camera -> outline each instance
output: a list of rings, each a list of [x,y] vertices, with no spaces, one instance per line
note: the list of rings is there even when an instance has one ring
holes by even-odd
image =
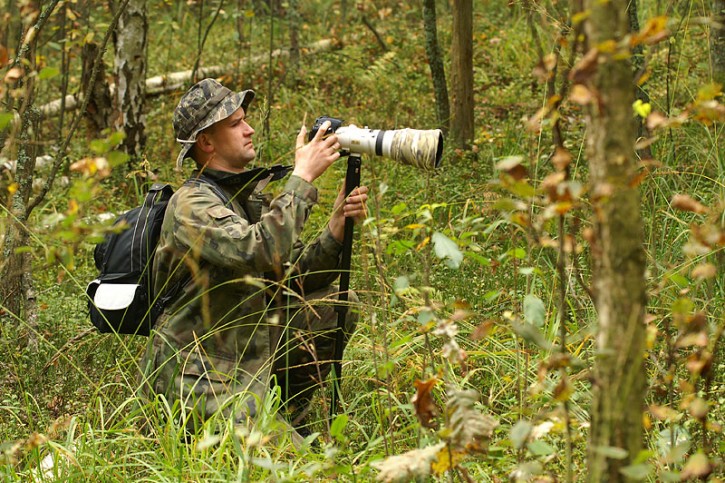
[[[343,155],[356,154],[364,154],[387,157],[399,162],[427,170],[437,169],[441,161],[443,146],[443,135],[441,129],[427,130],[408,129],[386,130],[381,130],[362,128],[352,125],[343,126],[343,120],[326,116],[321,116],[316,119],[307,139],[312,139],[325,121],[329,121],[331,125],[325,134],[336,133]]]

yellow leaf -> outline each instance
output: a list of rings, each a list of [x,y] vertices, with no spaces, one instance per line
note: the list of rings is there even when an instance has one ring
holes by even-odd
[[[633,104],[633,109],[636,114],[645,120],[651,112],[651,105],[648,103],[644,103],[641,99],[637,99]]]
[[[68,214],[71,215],[75,214],[78,212],[79,206],[76,200],[74,199],[70,199],[69,203]]]
[[[416,248],[416,250],[420,250],[429,244],[430,240],[431,240],[430,236],[427,236]]]
[[[574,14],[571,19],[572,25],[577,25],[588,18],[590,15],[590,11],[588,10],[584,10],[584,11]]]
[[[432,463],[431,468],[435,474],[441,474],[456,466],[463,460],[465,453],[461,451],[457,451],[450,449],[447,445],[438,452],[436,461]],[[450,460],[452,455],[452,461]]]
[[[413,223],[406,226],[406,229],[410,229],[411,230],[425,228],[425,225],[417,223]]]
[[[617,50],[617,45],[616,41],[612,40],[607,40],[597,45],[596,49],[600,52],[603,53],[613,53]]]
[[[18,189],[18,183],[14,182],[7,187],[8,192],[12,195],[16,193]]]

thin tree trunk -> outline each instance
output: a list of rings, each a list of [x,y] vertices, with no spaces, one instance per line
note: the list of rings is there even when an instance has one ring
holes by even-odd
[[[472,0],[453,0],[453,19],[451,61],[451,86],[453,101],[453,113],[451,125],[451,130],[453,141],[457,146],[467,149],[470,145],[474,135],[473,72],[473,56],[472,23],[473,13]]]
[[[82,61],[82,69],[81,78],[82,92],[88,92],[90,96],[88,106],[84,114],[87,128],[86,136],[88,140],[99,138],[102,131],[106,129],[112,124],[113,116],[113,110],[112,99],[108,84],[105,75],[105,66],[102,62],[95,80],[91,86],[90,78],[98,52],[99,46],[94,42],[88,42],[83,45],[81,53]]]
[[[587,152],[589,157],[595,240],[593,244],[595,301],[599,321],[591,414],[591,431],[588,452],[589,481],[627,481],[619,470],[632,463],[642,447],[642,415],[645,389],[644,352],[644,320],[646,297],[644,272],[645,260],[639,192],[630,183],[637,173],[632,132],[635,128],[631,108],[634,98],[632,67],[625,56],[609,56],[600,60],[593,82],[593,91],[598,93],[599,99],[591,105],[588,117]],[[609,39],[620,43],[628,31],[627,0],[613,0],[606,2],[587,0],[586,8],[592,12],[585,29],[591,46],[601,45]],[[618,458],[614,447],[626,452],[625,458]]]
[[[436,109],[438,124],[445,134],[449,132],[450,113],[450,108],[443,61],[438,42],[437,31],[437,20],[435,0],[424,0],[423,5],[424,28],[426,38],[425,45],[430,67],[433,84],[436,103]]]
[[[638,44],[633,49],[632,58],[635,80],[639,79],[644,73],[645,67],[644,50],[642,44]],[[640,30],[638,15],[638,0],[632,0],[628,5],[628,13],[629,27],[631,32],[636,32]],[[643,118],[636,116],[637,127],[636,131],[638,140],[649,137],[649,131],[646,126]],[[635,84],[635,97],[643,103],[650,104],[650,98],[649,93],[645,90],[644,85]],[[639,157],[643,159],[648,159],[652,158],[651,150],[649,146],[638,150]]]
[[[147,57],[147,43],[148,23],[146,7],[146,0],[130,0],[125,10],[121,13],[115,37],[115,56],[116,102],[120,113],[119,122],[126,135],[123,144],[123,150],[133,158],[138,158],[143,152],[146,142],[144,109],[145,105],[145,88]]]
[[[713,80],[725,86],[725,0],[712,0],[713,17],[715,21],[716,25],[711,31],[711,56],[713,68]]]
[[[0,265],[0,278],[3,282],[0,286],[0,305],[26,323],[29,328],[29,345],[36,345],[35,330],[34,295],[30,254],[19,249],[28,246],[29,237],[26,225],[31,211],[29,204],[35,170],[37,138],[39,114],[34,104],[35,98],[35,76],[31,75],[36,69],[36,47],[40,33],[57,5],[59,0],[54,0],[44,10],[29,30],[34,30],[34,36],[23,35],[23,38],[30,38],[29,43],[20,45],[13,66],[23,64],[25,75],[21,80],[24,92],[19,110],[21,122],[18,138],[18,154],[15,177],[17,188],[10,201],[8,223],[5,229],[2,250],[3,261]]]
[[[288,77],[290,85],[295,86],[298,81],[298,75],[300,56],[300,45],[299,41],[300,19],[298,0],[289,0],[287,12],[290,47],[290,64],[288,69],[286,69],[286,74]]]

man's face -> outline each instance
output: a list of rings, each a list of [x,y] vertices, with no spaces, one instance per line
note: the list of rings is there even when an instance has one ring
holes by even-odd
[[[241,172],[256,156],[251,136],[256,132],[246,121],[244,109],[240,107],[230,116],[216,123],[204,132],[208,137],[208,142],[213,148],[213,153],[207,164],[210,168],[233,172]]]

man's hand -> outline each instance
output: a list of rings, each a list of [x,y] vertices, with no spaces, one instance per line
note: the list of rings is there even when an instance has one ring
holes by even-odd
[[[326,120],[318,130],[313,138],[309,143],[305,144],[305,139],[307,131],[303,124],[296,141],[295,166],[292,173],[311,183],[316,179],[336,160],[341,156],[339,152],[340,146],[336,134],[326,135],[326,131],[332,124]]]
[[[367,213],[366,202],[368,198],[368,186],[362,186],[355,188],[347,198],[345,198],[345,187],[344,183],[335,202],[332,216],[328,225],[332,235],[337,241],[343,243],[344,235],[345,218],[352,217],[357,222],[361,221],[366,217]]]

